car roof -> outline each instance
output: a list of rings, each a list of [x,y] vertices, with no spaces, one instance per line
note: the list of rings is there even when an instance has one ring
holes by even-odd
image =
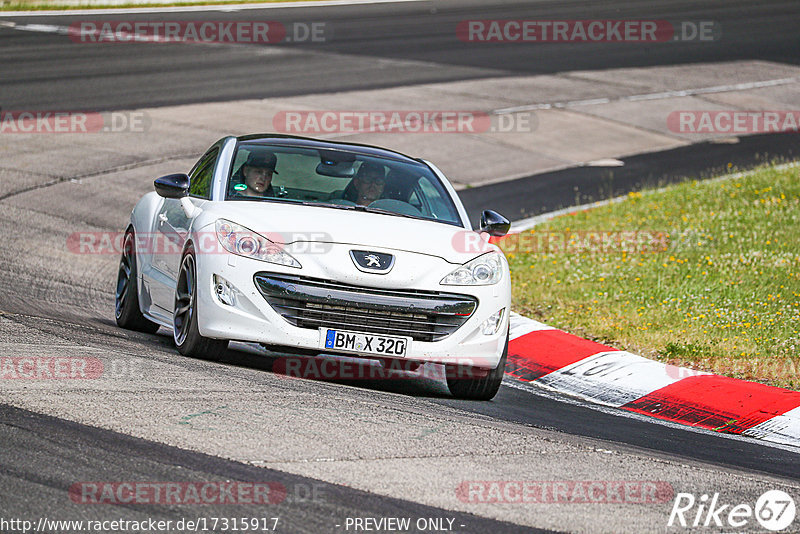
[[[424,164],[420,159],[411,157],[402,153],[371,145],[324,140],[297,136],[269,133],[263,134],[252,134],[236,137],[238,143],[252,143],[269,145],[299,147],[305,148],[326,150],[345,151],[362,155],[392,159],[416,165]]]

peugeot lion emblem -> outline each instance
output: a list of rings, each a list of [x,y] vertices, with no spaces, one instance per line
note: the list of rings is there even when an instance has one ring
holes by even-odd
[[[360,250],[351,250],[350,255],[356,267],[363,272],[375,274],[385,274],[389,272],[394,265],[395,257],[391,254]]]

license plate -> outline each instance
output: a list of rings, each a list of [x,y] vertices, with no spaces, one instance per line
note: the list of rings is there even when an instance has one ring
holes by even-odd
[[[342,351],[372,354],[396,357],[402,357],[406,355],[411,338],[387,336],[321,328],[321,344],[324,349]]]

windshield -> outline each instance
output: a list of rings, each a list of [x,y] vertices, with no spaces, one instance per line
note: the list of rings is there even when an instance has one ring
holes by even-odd
[[[443,185],[427,166],[420,163],[410,163],[349,152],[245,143],[241,143],[237,148],[226,190],[226,200],[247,201],[295,202],[344,209],[360,210],[433,220],[451,224],[461,225],[456,207]]]

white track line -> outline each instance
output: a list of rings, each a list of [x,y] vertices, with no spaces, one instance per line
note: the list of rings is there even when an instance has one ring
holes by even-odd
[[[716,86],[640,94],[613,98],[600,98],[550,103],[534,104],[502,108],[492,111],[493,114],[508,114],[529,111],[551,109],[608,104],[614,102],[643,101],[692,96],[706,94],[740,91],[791,84],[800,82],[800,76],[794,77]]]
[[[421,2],[428,0],[323,0],[321,1],[276,2],[269,3],[241,4],[236,3],[211,5],[191,6],[157,7],[127,8],[76,9],[64,10],[34,11],[18,11],[0,12],[0,17],[63,16],[86,15],[111,15],[145,13],[167,13],[190,12],[229,11],[271,9],[309,8],[375,4]],[[151,0],[154,4],[160,0]]]

